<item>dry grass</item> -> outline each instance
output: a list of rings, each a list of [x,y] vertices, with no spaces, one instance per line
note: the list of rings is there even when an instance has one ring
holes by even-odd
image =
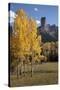
[[[45,63],[41,64],[33,65],[33,72],[34,70],[32,77],[31,76],[31,71],[30,73],[31,64],[30,66],[28,65],[29,66],[25,65],[25,75],[24,73],[21,75],[19,75],[18,79],[16,75],[10,75],[10,82],[11,86],[25,86],[38,85],[44,85],[57,84],[58,82],[58,63],[56,62],[52,63]],[[27,71],[28,71],[28,72],[27,73]]]

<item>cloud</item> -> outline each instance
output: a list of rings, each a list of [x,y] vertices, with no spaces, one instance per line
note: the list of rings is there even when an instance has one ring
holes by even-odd
[[[13,23],[14,22],[14,18],[16,18],[16,13],[14,11],[10,10],[9,13],[10,21],[8,22]]]
[[[10,17],[10,21],[8,22],[13,23],[14,22],[14,18]]]
[[[38,7],[37,9],[35,6],[34,11],[38,11]]]
[[[15,18],[16,16],[15,12],[11,10],[9,11],[10,17]]]
[[[36,20],[37,25],[40,25],[40,21],[38,20]]]

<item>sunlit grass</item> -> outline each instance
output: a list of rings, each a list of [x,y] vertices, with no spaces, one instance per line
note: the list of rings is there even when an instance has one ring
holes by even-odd
[[[20,74],[17,79],[17,75],[10,75],[10,80],[11,86],[25,86],[29,85],[27,86],[34,85],[44,85],[53,84],[57,84],[58,82],[58,63],[42,63],[44,64],[39,64],[38,66],[38,64],[32,67],[35,67],[34,71],[32,75],[32,78],[31,76],[31,72],[30,71],[26,72],[25,70],[25,75],[23,72],[21,76]],[[25,69],[27,69],[26,67]]]

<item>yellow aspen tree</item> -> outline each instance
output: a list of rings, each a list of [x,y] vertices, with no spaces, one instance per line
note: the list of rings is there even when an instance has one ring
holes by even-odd
[[[31,18],[30,21],[30,31],[31,29],[30,34],[30,39],[31,43],[30,41],[31,45],[31,51],[35,52],[39,54],[41,53],[41,45],[40,47],[41,40],[41,36],[37,36],[37,26],[35,21]]]
[[[31,55],[30,54],[34,56],[35,53],[38,53],[39,56],[41,52],[41,45],[40,47],[41,40],[41,36],[37,36],[37,25],[35,21],[31,18],[29,19],[27,15],[23,9],[21,9],[16,12],[16,17],[14,21],[14,30],[11,44],[13,49],[12,50],[15,56],[16,54],[16,57],[21,58],[22,62],[23,60],[23,58],[25,54]],[[32,60],[34,60],[33,58]]]

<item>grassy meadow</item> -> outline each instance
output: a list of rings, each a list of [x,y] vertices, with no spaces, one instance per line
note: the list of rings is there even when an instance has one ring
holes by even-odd
[[[32,66],[33,70],[32,77],[31,76],[31,65],[29,64],[30,65],[25,65],[25,73],[22,73],[22,74],[18,76],[18,79],[16,74],[11,74],[10,77],[10,84],[12,85],[9,85],[13,87],[16,86],[26,86],[39,85],[45,85],[58,84],[58,63],[56,62],[49,62],[45,63],[39,64],[35,64]],[[22,66],[22,72],[24,68]],[[19,71],[18,70],[18,72],[19,72]]]

